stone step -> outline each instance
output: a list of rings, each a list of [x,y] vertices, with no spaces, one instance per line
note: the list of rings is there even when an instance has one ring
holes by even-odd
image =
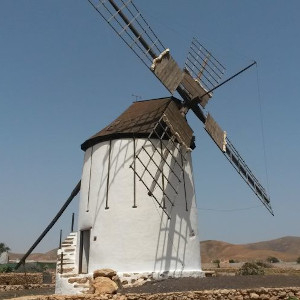
[[[74,288],[88,288],[91,286],[88,284],[74,284]]]
[[[73,265],[74,263],[74,261],[66,261],[64,259],[62,264],[63,266],[66,265]],[[59,260],[57,263],[58,266],[61,266],[61,262]]]
[[[61,246],[62,244],[62,248],[64,245],[73,245],[73,242],[65,241],[67,242],[62,242]]]
[[[76,250],[76,248],[68,248],[63,250],[66,252],[71,252]]]
[[[69,273],[67,274],[62,274],[61,277],[64,278],[71,278],[79,274]]]

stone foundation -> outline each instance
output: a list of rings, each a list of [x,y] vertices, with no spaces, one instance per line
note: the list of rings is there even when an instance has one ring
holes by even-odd
[[[123,287],[128,287],[141,285],[149,281],[158,280],[169,278],[193,277],[195,278],[204,277],[205,277],[205,272],[201,271],[175,271],[173,272],[156,272],[134,273],[120,273],[118,272],[117,274]]]

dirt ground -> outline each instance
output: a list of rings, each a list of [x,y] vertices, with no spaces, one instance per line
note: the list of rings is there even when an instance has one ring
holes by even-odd
[[[223,289],[245,289],[266,287],[264,288],[272,287],[276,288],[283,287],[300,287],[300,276],[274,275],[264,276],[260,276],[222,276],[218,277],[196,278],[184,278],[161,280],[163,281],[149,282],[142,286],[124,289],[121,293],[152,293],[171,292],[200,290]]]
[[[187,291],[200,290],[223,289],[244,289],[266,287],[273,287],[277,288],[282,287],[300,287],[300,276],[276,275],[270,275],[266,276],[226,276],[202,278],[187,278],[169,279],[158,281],[148,283],[142,286],[124,289],[120,293],[158,293],[166,292]],[[0,292],[0,300],[9,299],[23,296],[40,295],[49,295],[54,293],[54,288],[50,288],[5,292]]]

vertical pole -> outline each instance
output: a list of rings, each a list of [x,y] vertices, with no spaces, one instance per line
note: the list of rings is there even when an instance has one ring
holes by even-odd
[[[90,168],[89,181],[88,196],[86,211],[87,212],[89,212],[90,195],[90,193],[91,180],[92,170],[92,164],[93,160],[92,162],[93,154],[93,145],[91,151],[91,156],[90,161],[91,159]]]
[[[59,245],[59,249],[61,249],[62,239],[62,228],[60,231]]]
[[[185,201],[186,211],[188,211],[187,195],[186,190],[186,186],[185,173],[185,169],[183,157],[182,153],[180,153],[181,155],[182,168],[183,176],[184,192]]]
[[[162,163],[162,170],[161,168],[162,176],[162,187],[163,191],[161,192],[163,192],[162,196],[163,204],[163,208],[166,209],[166,204],[164,192],[165,192],[165,187],[164,172],[163,167],[164,167]],[[163,145],[162,140],[160,140],[161,152],[161,157],[163,157]]]
[[[133,156],[133,173],[134,179],[133,177],[134,182],[133,186],[134,190],[134,202],[132,207],[135,208],[137,208],[136,203],[136,141],[134,137],[133,140],[133,147],[134,145],[133,153],[134,151]]]
[[[106,200],[105,209],[109,209],[108,203],[109,189],[110,173],[111,156],[111,146],[112,142],[110,139],[109,147],[108,164],[107,183],[106,196]]]
[[[74,232],[74,215],[76,214],[72,213],[72,217],[71,228],[71,232]]]
[[[63,274],[63,252],[61,252],[60,263],[60,273]]]

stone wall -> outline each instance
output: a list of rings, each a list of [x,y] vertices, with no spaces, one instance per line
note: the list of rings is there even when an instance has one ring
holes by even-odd
[[[30,289],[47,288],[54,287],[54,284],[29,284],[27,285],[0,285],[0,292],[10,291],[14,291],[27,289],[32,290]]]
[[[43,282],[43,274],[41,273],[1,273],[0,276],[0,285],[15,285],[34,284],[42,284]]]
[[[188,300],[192,300],[196,299],[203,300],[221,300],[239,300],[264,299],[269,300],[286,299],[300,299],[300,287],[295,287],[293,288],[262,288],[258,289],[236,290],[225,290],[227,289],[219,290],[204,291],[182,292],[171,293],[151,294],[129,294],[123,295],[119,294],[111,295],[103,294],[105,295],[79,295],[67,296],[59,295],[43,296],[31,297],[30,300],[86,300],[90,299],[97,300],[173,300],[177,299]]]

